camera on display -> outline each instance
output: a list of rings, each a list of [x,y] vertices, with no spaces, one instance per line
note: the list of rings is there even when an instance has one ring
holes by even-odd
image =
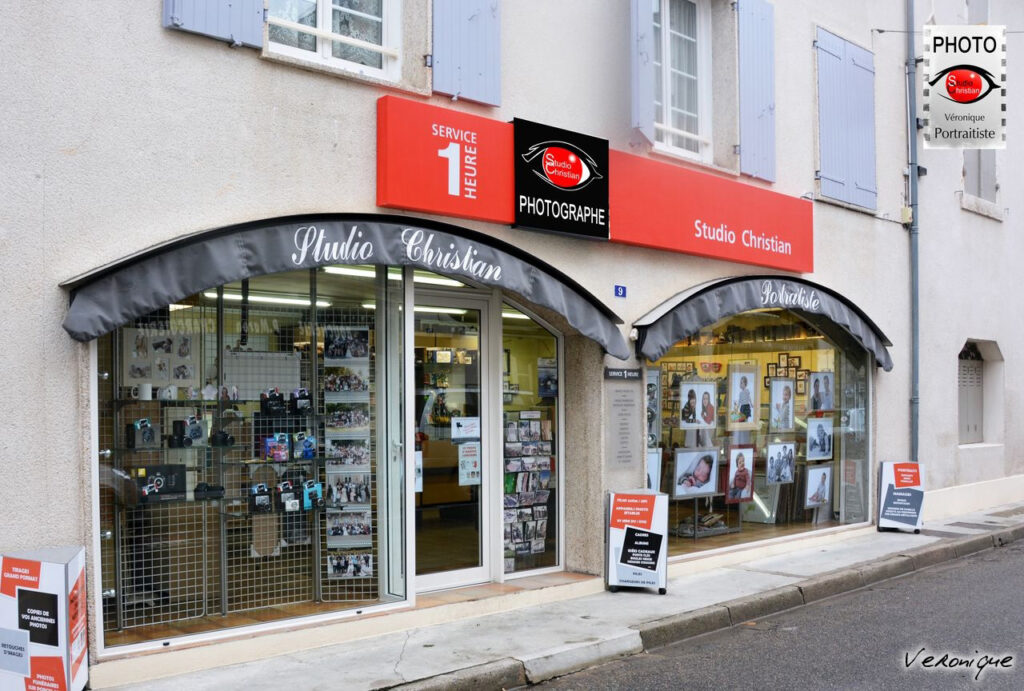
[[[221,429],[211,435],[210,440],[211,446],[220,447],[230,447],[235,445],[235,438],[225,430]]]
[[[272,499],[269,489],[265,483],[257,483],[251,486],[250,495],[250,508],[252,513],[268,513],[273,510]]]
[[[325,504],[322,483],[312,480],[306,480],[303,486],[303,508],[307,510],[323,508]]]
[[[151,424],[149,418],[141,418],[132,423],[126,425],[125,437],[127,449],[159,448],[160,443],[160,430],[159,426]]]
[[[299,432],[293,435],[293,454],[295,458],[312,459],[316,457],[316,439],[313,435],[303,432]]]

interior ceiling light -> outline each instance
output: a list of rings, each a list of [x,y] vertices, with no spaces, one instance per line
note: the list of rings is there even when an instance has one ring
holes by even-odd
[[[457,308],[434,307],[420,306],[414,306],[414,312],[440,314],[463,315],[469,310]],[[376,309],[375,303],[362,303],[361,308],[372,310]]]
[[[254,294],[249,293],[248,300],[253,303],[259,303],[301,306],[309,307],[311,303],[310,299],[282,297]],[[230,293],[226,292],[222,295],[226,301],[242,302],[242,295],[238,293]],[[319,307],[330,307],[332,303],[328,301],[321,300],[317,300],[315,304]],[[204,297],[215,299],[217,298],[217,292],[208,291],[203,293]]]
[[[338,266],[328,266],[323,269],[325,273],[357,277],[372,278],[376,277],[376,272],[372,269],[358,267]],[[464,284],[456,280],[433,275],[428,275],[414,274],[414,282],[416,283],[454,287],[464,287]],[[389,280],[397,281],[401,280],[402,276],[400,271],[389,271],[388,276]]]

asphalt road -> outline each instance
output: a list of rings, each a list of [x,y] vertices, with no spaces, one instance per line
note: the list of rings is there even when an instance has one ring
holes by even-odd
[[[1024,543],[1017,542],[800,608],[597,667],[539,685],[542,689],[673,689],[901,689],[1024,689]],[[949,666],[954,659],[973,661],[972,666]]]

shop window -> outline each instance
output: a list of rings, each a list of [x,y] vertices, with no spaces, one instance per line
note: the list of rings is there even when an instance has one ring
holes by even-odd
[[[658,361],[647,364],[649,485],[670,495],[670,555],[869,520],[868,354],[839,329],[784,310],[756,310],[722,320],[674,346]]]
[[[661,0],[656,3],[653,26],[654,70],[654,124],[656,145],[670,152],[701,160],[711,160],[711,23],[709,3],[705,0]]]
[[[344,267],[348,273],[332,274],[329,268],[259,277],[206,290],[133,322],[99,339],[99,367],[110,373],[99,392],[101,445],[110,451],[101,468],[100,507],[104,645],[136,643],[307,614],[317,614],[401,600],[405,595],[403,470],[401,388],[401,274],[374,267]]]
[[[559,566],[559,477],[561,467],[559,449],[559,406],[560,374],[557,337],[543,325],[515,307],[505,304],[502,311],[503,349],[502,363],[504,496],[503,507],[504,574]]]
[[[396,0],[268,0],[269,52],[385,79],[394,79],[397,74],[398,53],[397,46],[399,33],[395,24],[400,14],[400,3]]]

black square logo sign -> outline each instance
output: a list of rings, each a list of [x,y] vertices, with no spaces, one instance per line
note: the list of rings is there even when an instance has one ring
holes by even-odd
[[[601,139],[516,118],[514,124],[515,226],[565,233],[603,240],[609,239],[608,141]]]
[[[57,647],[59,642],[58,631],[58,596],[54,594],[19,588],[17,597],[18,601],[18,629],[28,630],[31,643],[42,644]]]

